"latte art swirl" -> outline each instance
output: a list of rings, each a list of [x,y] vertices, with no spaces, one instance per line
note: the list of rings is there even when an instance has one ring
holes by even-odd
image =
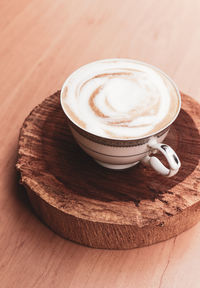
[[[162,128],[170,122],[177,112],[178,106],[178,99],[175,89],[166,77],[152,68],[140,63],[127,60],[123,60],[113,61],[106,60],[92,63],[82,67],[71,75],[64,84],[64,88],[62,96],[63,105],[69,118],[79,126],[96,135],[112,138],[120,138],[124,139],[135,138],[150,134]]]

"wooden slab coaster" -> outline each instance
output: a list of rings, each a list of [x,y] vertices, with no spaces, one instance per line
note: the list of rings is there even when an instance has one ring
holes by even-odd
[[[141,164],[123,171],[114,171],[101,167],[82,151],[75,142],[68,128],[66,117],[59,106],[59,91],[49,97],[36,107],[26,119],[20,132],[17,168],[21,175],[21,182],[26,188],[31,203],[37,215],[45,223],[54,231],[63,237],[91,247],[113,249],[125,249],[144,246],[165,240],[177,235],[192,226],[200,220],[200,138],[199,134],[200,126],[200,105],[189,97],[182,93],[182,109],[179,116],[173,125],[165,142],[174,148],[182,162],[182,167],[177,175],[169,179],[158,175],[150,168],[146,168]]]

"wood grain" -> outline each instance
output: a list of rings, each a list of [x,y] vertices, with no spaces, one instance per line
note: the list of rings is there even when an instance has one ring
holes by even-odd
[[[117,249],[126,249],[147,246],[173,237],[188,229],[200,220],[200,199],[199,178],[200,165],[198,165],[200,157],[200,121],[198,116],[200,105],[189,97],[182,93],[182,109],[178,118],[173,125],[165,141],[177,151],[182,163],[181,170],[174,178],[166,178],[159,176],[151,169],[146,168],[142,165],[122,171],[113,171],[101,167],[82,151],[73,138],[67,123],[67,119],[60,105],[60,90],[34,108],[23,124],[20,134],[17,167],[21,176],[21,182],[27,190],[30,201],[35,211],[42,221],[63,237],[94,248]]]
[[[147,62],[157,66],[171,76],[183,91],[200,101],[200,87],[199,83],[200,67],[199,62],[200,28],[200,2],[196,0],[143,0],[139,1],[133,0],[94,0],[66,0],[11,1],[0,1],[0,86],[0,118],[1,122],[0,171],[1,178],[0,185],[0,230],[0,276],[1,286],[7,288],[14,287],[68,287],[72,288],[99,287],[175,288],[199,288],[200,242],[200,224],[171,240],[145,248],[126,251],[101,251],[79,246],[57,236],[42,224],[33,214],[26,198],[18,184],[15,168],[19,130],[26,116],[37,104],[60,88],[66,77],[79,66],[93,60],[111,57],[129,57]]]

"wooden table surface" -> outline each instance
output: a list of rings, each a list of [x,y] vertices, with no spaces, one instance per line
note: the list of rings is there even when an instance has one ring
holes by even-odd
[[[80,246],[57,236],[38,220],[31,209],[23,189],[19,187],[15,169],[18,134],[23,121],[32,108],[49,95],[59,89],[67,76],[82,64],[102,58],[121,57],[129,57],[147,62],[159,67],[173,78],[181,90],[200,101],[200,0],[195,0],[139,0],[34,0],[0,1],[0,94],[1,104],[0,173],[0,286],[4,288],[42,287],[99,288],[129,288],[149,288],[200,287],[200,224],[171,240],[148,247],[133,250],[121,251],[98,250]]]

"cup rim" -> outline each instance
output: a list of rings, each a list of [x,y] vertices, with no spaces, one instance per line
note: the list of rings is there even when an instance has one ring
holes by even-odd
[[[93,135],[102,139],[105,139],[115,141],[120,141],[125,142],[130,141],[139,140],[152,137],[158,134],[169,127],[175,121],[179,114],[181,109],[181,95],[179,90],[175,82],[164,72],[160,69],[153,65],[145,62],[129,58],[122,58],[118,57],[120,58],[110,58],[93,61],[81,66],[69,75],[64,82],[61,89],[60,96],[60,101],[62,109],[65,114],[70,121],[76,126],[80,129],[84,130],[85,132]],[[167,78],[174,88],[176,92],[179,102],[177,112],[170,122],[160,129],[152,133],[138,137],[128,138],[129,139],[120,138],[116,138],[98,135],[87,130],[80,126],[69,116],[65,110],[63,103],[62,97],[64,89],[67,83],[70,79],[73,76],[81,69],[85,67],[89,66],[98,62],[102,62],[119,61],[117,60],[127,61],[146,66],[158,72],[164,76],[166,78]]]

